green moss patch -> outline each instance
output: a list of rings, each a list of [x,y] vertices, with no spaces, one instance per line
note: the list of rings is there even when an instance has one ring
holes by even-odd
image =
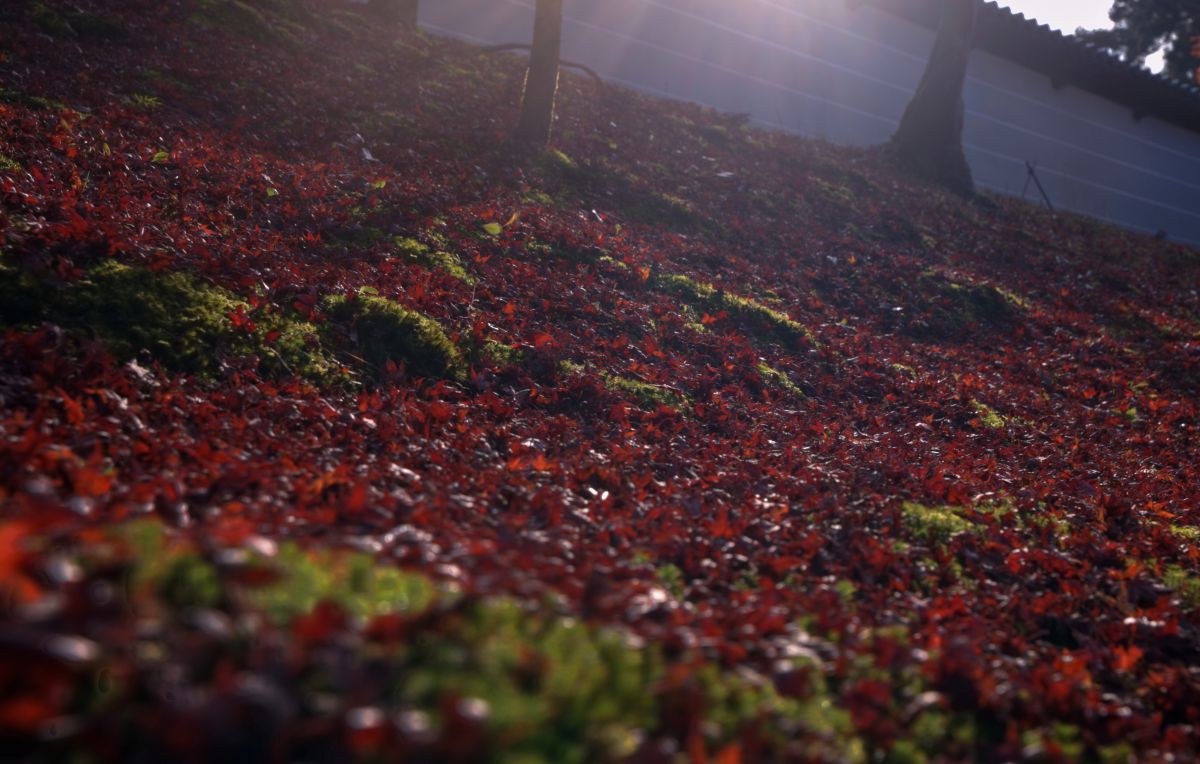
[[[257,314],[249,318],[249,306],[231,293],[184,272],[165,273],[108,261],[91,268],[79,282],[57,289],[14,267],[0,264],[0,321],[9,326],[29,326],[48,320],[80,334],[87,332],[102,339],[116,358],[130,359],[145,351],[169,369],[206,377],[216,377],[225,358],[258,356],[261,368],[269,373],[294,374],[320,383],[337,379],[336,367],[316,343],[316,329],[312,325],[274,315]],[[235,327],[231,316],[244,316],[256,326]]]
[[[618,260],[609,255],[602,255],[596,259],[596,263],[619,272],[623,276],[629,276],[632,270],[625,262]]]
[[[775,369],[764,363],[759,363],[756,368],[760,376],[766,383],[799,397],[805,397],[804,393],[798,386],[793,383],[788,375],[782,371]]]
[[[87,581],[123,569],[125,585],[113,590],[123,614],[157,627],[126,647],[140,656],[191,654],[182,647],[196,644],[195,623],[237,623],[237,631],[208,633],[205,644],[218,651],[224,669],[240,673],[262,670],[261,639],[275,645],[296,667],[280,677],[293,697],[308,700],[331,696],[337,686],[353,693],[354,704],[434,735],[454,735],[465,718],[472,725],[460,760],[490,761],[494,751],[503,751],[502,761],[576,763],[626,760],[652,735],[669,733],[681,707],[705,727],[704,739],[697,741],[712,756],[752,730],[772,761],[785,750],[814,760],[865,761],[849,713],[834,706],[834,696],[811,658],[795,658],[792,669],[805,691],[785,696],[765,676],[722,669],[691,654],[669,659],[657,647],[570,617],[554,605],[499,597],[477,598],[358,553],[305,550],[296,545],[231,547],[205,551],[169,536],[157,522],[142,522],[102,530],[104,538],[74,550],[69,562]],[[329,722],[347,713],[342,704],[305,703],[298,707],[299,725]],[[153,698],[133,692],[121,694],[122,714],[149,712]],[[188,675],[198,690],[218,681],[207,671]],[[125,655],[99,652],[97,670]],[[355,760],[375,760],[386,753],[359,749]],[[134,671],[158,671],[151,661],[134,663]],[[82,707],[74,710],[85,719],[92,710]],[[339,680],[330,676],[335,657]],[[94,682],[91,673],[78,681]]]
[[[930,341],[961,339],[972,335],[998,333],[1010,330],[1025,309],[1023,300],[1010,293],[987,284],[958,283],[935,273],[926,273],[917,280],[914,288],[921,302],[907,310],[913,318],[904,327],[905,332],[916,339]]]
[[[263,3],[261,7],[255,7],[239,0],[197,0],[197,10],[190,19],[199,25],[232,33],[263,44],[271,44],[300,51],[305,49],[306,26],[300,22],[300,4],[285,0]]]
[[[668,387],[648,383],[638,380],[606,373],[602,373],[602,378],[606,387],[610,390],[631,398],[643,408],[656,408],[661,405],[673,408],[679,408],[685,405],[688,399],[685,395]]]
[[[769,307],[755,300],[720,290],[710,284],[700,282],[682,274],[667,274],[655,277],[654,284],[657,288],[679,297],[695,309],[713,313],[724,312],[752,333],[770,336],[788,343],[816,345],[815,339],[806,327],[790,318],[786,313]]]
[[[685,394],[666,386],[649,383],[639,380],[602,371],[597,372],[585,365],[564,360],[559,366],[563,374],[598,374],[599,378],[608,390],[633,400],[640,408],[655,409],[661,405],[676,409],[686,406],[690,399]]]
[[[383,298],[359,294],[354,300],[341,296],[326,298],[324,305],[334,323],[349,330],[348,335],[355,351],[370,366],[377,371],[385,369],[388,363],[403,364],[409,373],[421,377],[465,380],[467,368],[462,354],[438,322],[420,313]]]
[[[960,508],[948,506],[927,506],[914,502],[905,502],[902,506],[902,521],[905,528],[915,537],[927,543],[945,543],[957,535],[975,530],[975,526],[971,521],[962,516]]]
[[[44,320],[47,313],[48,304],[55,298],[49,286],[23,270],[8,263],[4,257],[0,256],[0,325],[22,327],[34,325]]]
[[[1167,530],[1173,535],[1185,541],[1192,543],[1200,543],[1200,527],[1192,526],[1174,525],[1170,525]]]
[[[460,340],[458,344],[459,349],[465,361],[473,367],[486,367],[495,370],[506,370],[522,365],[526,359],[525,353],[519,348],[514,347],[509,344],[493,339],[477,340],[465,334]]]
[[[505,343],[493,340],[488,340],[484,342],[483,355],[493,364],[500,367],[510,367],[520,365],[525,359],[524,353],[519,349]]]
[[[980,423],[986,427],[994,429],[1003,429],[1007,426],[1008,420],[993,409],[980,401],[975,400],[971,400],[971,405],[975,412]]]
[[[459,280],[469,285],[474,285],[477,281],[466,269],[459,258],[450,252],[436,250],[412,238],[400,237],[395,237],[394,242],[401,256],[411,261],[431,269],[439,269]]]
[[[1166,569],[1163,578],[1163,583],[1168,587],[1176,591],[1180,598],[1184,608],[1188,610],[1195,610],[1200,608],[1200,578],[1180,566],[1171,566]]]
[[[901,524],[915,539],[927,543],[943,544],[963,533],[982,533],[989,523],[1007,524],[1017,528],[1024,528],[1026,520],[1019,513],[1011,500],[1004,497],[996,497],[986,500],[982,500],[969,507],[943,505],[929,506],[914,502],[904,502],[901,507]]]
[[[32,95],[0,87],[0,103],[13,105],[42,110],[63,110],[70,107],[59,101],[39,96]]]
[[[625,222],[662,226],[676,231],[712,234],[720,234],[721,226],[702,213],[686,199],[656,190],[639,178],[613,167],[600,158],[579,163],[559,150],[551,150],[540,155],[534,163],[534,169],[542,178],[542,192],[561,206],[593,207],[614,212]]]
[[[162,105],[162,99],[156,96],[143,94],[134,94],[125,99],[125,103],[132,108],[141,111],[150,112],[159,109]]]
[[[536,204],[541,206],[550,207],[555,206],[555,199],[543,191],[534,189],[525,193],[522,198],[523,202],[527,204]]]
[[[1098,316],[1110,334],[1123,340],[1167,342],[1176,341],[1187,338],[1177,333],[1168,325],[1161,325],[1152,320],[1134,305],[1126,304],[1119,304],[1101,312]]]
[[[36,2],[29,9],[30,17],[41,30],[51,36],[110,42],[122,40],[128,37],[128,30],[118,20],[105,16],[77,11],[63,13],[40,2]]]

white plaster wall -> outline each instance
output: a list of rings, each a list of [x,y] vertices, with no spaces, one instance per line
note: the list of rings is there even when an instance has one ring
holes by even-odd
[[[929,30],[851,0],[566,0],[563,58],[589,65],[610,81],[655,94],[698,102],[718,109],[749,114],[755,123],[843,144],[868,145],[888,140],[919,80],[935,35]],[[1200,134],[1149,118],[1136,122],[1128,109],[1069,86],[1055,91],[1047,77],[981,51],[973,52],[966,89],[965,148],[978,186],[1039,201],[1037,190],[1027,182],[1026,161],[1036,162],[1038,176],[1055,206],[1149,232],[1166,231],[1171,238],[1200,247]],[[483,43],[529,42],[534,0],[422,0],[420,21],[427,30]]]

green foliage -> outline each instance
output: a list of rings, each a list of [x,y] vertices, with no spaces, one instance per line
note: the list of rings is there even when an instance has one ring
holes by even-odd
[[[23,169],[19,163],[6,155],[0,154],[0,172],[16,172]]]
[[[463,380],[466,376],[466,364],[461,353],[437,321],[384,298],[360,295],[354,299],[338,296],[327,298],[323,305],[335,323],[354,329],[351,334],[356,350],[371,368],[382,371],[389,361],[404,365],[411,374],[422,377]]]
[[[1184,0],[1114,0],[1108,16],[1114,23],[1114,28],[1084,31],[1079,34],[1082,39],[1118,55],[1124,60],[1143,66],[1147,56],[1161,49],[1165,55],[1165,74],[1192,85],[1197,62],[1191,55],[1191,36],[1200,33],[1200,12],[1195,3]]]
[[[902,518],[905,528],[917,538],[927,543],[945,543],[958,534],[972,531],[976,528],[971,521],[961,516],[959,508],[947,506],[930,507],[914,502],[905,502],[902,506]]]
[[[815,345],[816,341],[809,330],[801,324],[791,319],[787,314],[769,307],[752,299],[719,290],[710,284],[699,282],[683,274],[664,274],[653,280],[656,287],[681,298],[695,309],[715,313],[723,311],[750,331],[774,337],[785,342]]]

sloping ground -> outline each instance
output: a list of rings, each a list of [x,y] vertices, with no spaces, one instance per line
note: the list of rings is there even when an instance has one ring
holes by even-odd
[[[0,744],[33,760],[738,761],[1189,760],[1200,754],[1200,532],[1197,424],[1200,260],[1194,251],[1003,199],[968,205],[895,175],[878,156],[746,129],[733,118],[565,78],[553,151],[526,158],[506,144],[523,75],[519,60],[415,34],[389,34],[337,2],[5,2],[0,9],[0,322],[0,587]]]

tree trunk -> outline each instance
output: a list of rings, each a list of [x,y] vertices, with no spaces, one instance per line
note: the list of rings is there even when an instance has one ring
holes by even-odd
[[[978,8],[977,0],[943,0],[941,23],[929,60],[915,95],[907,106],[900,125],[891,140],[892,149],[902,164],[915,174],[938,183],[961,195],[970,196],[974,194],[973,179],[962,149],[962,136],[964,109],[962,93]]]
[[[554,111],[555,98],[558,82],[562,32],[563,0],[537,0],[536,6],[532,47],[525,83],[519,122],[516,132],[517,140],[528,145],[543,146],[549,141]]]
[[[369,6],[383,22],[389,25],[401,25],[411,27],[416,27],[417,23],[419,4],[419,0],[370,0]]]

